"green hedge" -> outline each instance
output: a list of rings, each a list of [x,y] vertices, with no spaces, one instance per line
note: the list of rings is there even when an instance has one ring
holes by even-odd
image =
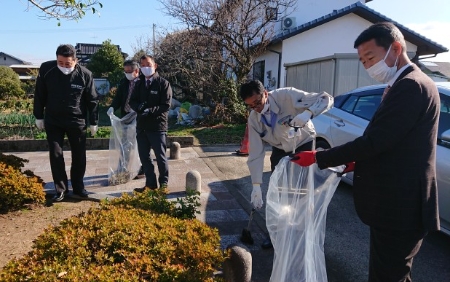
[[[34,205],[43,205],[45,201],[44,183],[42,179],[29,170],[22,172],[21,169],[28,160],[23,159],[12,155],[5,155],[0,152],[0,212],[7,212],[22,209]]]
[[[189,206],[195,205],[197,197],[187,196],[191,199],[174,201],[162,200],[163,191],[138,194],[133,197],[127,196],[117,200],[103,203],[100,208],[93,208],[86,213],[64,220],[60,226],[49,228],[36,239],[32,251],[23,258],[10,261],[0,273],[0,281],[199,281],[216,281],[213,275],[226,258],[226,254],[220,248],[220,239],[218,231],[195,219],[180,219],[168,214],[180,215],[180,205]],[[192,217],[192,209],[184,209],[182,218]]]

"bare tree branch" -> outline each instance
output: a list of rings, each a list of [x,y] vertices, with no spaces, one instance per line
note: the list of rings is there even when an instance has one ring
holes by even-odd
[[[73,20],[79,20],[84,16],[87,11],[91,11],[95,14],[97,12],[97,8],[102,8],[103,6],[101,2],[97,0],[27,0],[28,4],[28,10],[33,7],[38,9],[45,14],[41,17],[48,18],[55,18],[58,20],[62,19]]]
[[[255,59],[264,52],[271,39],[274,37],[274,29],[275,23],[272,18],[267,17],[268,8],[274,10],[279,14],[285,15],[288,8],[293,7],[296,2],[295,0],[159,0],[164,7],[167,14],[181,21],[185,26],[188,31],[196,30],[202,33],[203,36],[208,38],[208,43],[216,45],[216,49],[220,56],[212,56],[216,62],[222,64],[222,70],[230,70],[235,74],[238,83],[245,79],[250,71]]]

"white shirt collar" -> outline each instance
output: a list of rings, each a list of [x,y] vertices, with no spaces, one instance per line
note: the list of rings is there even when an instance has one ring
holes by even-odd
[[[392,86],[401,74],[407,67],[412,66],[412,63],[409,63],[407,64],[400,69],[398,70],[397,71],[393,78],[392,79],[388,81],[388,85],[391,86]]]

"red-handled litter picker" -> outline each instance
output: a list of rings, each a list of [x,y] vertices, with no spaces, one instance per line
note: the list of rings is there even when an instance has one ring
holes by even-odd
[[[250,214],[249,221],[247,226],[248,227],[243,229],[240,239],[241,242],[252,245],[254,242],[254,241],[251,234],[250,228],[253,216],[253,214],[255,211],[255,209],[253,207]]]

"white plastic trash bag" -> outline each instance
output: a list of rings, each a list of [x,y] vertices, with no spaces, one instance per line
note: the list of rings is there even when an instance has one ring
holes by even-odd
[[[112,113],[109,115],[111,122],[111,132],[109,146],[109,168],[108,179],[109,185],[116,185],[125,183],[133,179],[137,175],[141,165],[139,160],[136,136],[136,119],[137,115],[136,112],[131,112],[120,119]]]
[[[266,207],[266,223],[274,249],[274,257],[273,268],[270,281],[275,282],[304,282],[320,282],[327,281],[325,259],[323,247],[325,235],[326,217],[327,208],[340,180],[336,171],[342,171],[344,167],[320,170],[316,164],[309,167],[302,167],[289,161],[289,157],[285,157],[278,164],[270,179]]]

